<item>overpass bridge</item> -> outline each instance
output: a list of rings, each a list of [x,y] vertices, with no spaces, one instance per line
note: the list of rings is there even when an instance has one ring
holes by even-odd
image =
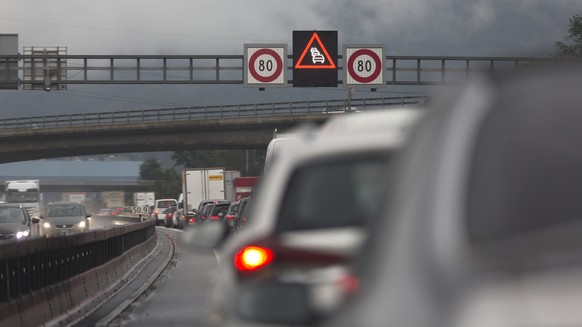
[[[265,148],[271,139],[275,129],[284,130],[303,123],[321,123],[333,115],[328,112],[343,110],[352,106],[362,110],[374,110],[405,105],[418,105],[428,98],[420,96],[361,99],[310,101],[178,108],[157,109],[47,116],[7,119],[0,122],[0,163],[29,160],[94,154],[209,149],[248,149]]]

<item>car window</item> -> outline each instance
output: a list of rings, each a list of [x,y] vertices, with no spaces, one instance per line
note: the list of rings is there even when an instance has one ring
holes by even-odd
[[[168,200],[166,201],[158,201],[157,204],[157,208],[165,208],[177,205],[175,201]]]
[[[26,220],[23,212],[21,209],[15,208],[0,208],[0,223],[21,223]]]
[[[228,212],[229,204],[218,204],[216,205],[215,205],[212,211],[212,216],[217,215],[220,213],[222,213],[226,215],[227,210]]]
[[[47,207],[46,217],[54,217],[77,216],[85,216],[85,211],[82,206],[74,205],[53,205]]]
[[[292,175],[280,210],[277,230],[282,231],[364,225],[368,219],[376,214],[380,199],[386,186],[385,179],[387,168],[387,156],[374,156],[362,157],[349,160],[324,162],[300,168]]]

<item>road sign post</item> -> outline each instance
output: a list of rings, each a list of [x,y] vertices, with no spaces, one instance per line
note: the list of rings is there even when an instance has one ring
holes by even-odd
[[[377,87],[385,85],[384,49],[382,46],[370,45],[365,46],[353,45],[346,45],[344,48],[344,60],[345,58],[344,70],[345,74],[344,79],[346,87]]]
[[[287,85],[287,80],[286,73],[287,69],[286,65],[287,47],[285,44],[245,44],[244,49],[244,62],[245,66],[244,77],[244,85],[249,86],[270,87],[277,86],[279,87]]]

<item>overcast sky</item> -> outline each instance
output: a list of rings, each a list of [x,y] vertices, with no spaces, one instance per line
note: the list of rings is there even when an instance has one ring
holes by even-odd
[[[3,0],[0,15],[0,33],[19,33],[19,52],[25,46],[67,46],[70,54],[242,54],[244,43],[286,43],[292,49],[292,30],[337,30],[340,44],[384,44],[388,55],[422,55],[541,56],[552,52],[554,43],[566,36],[569,18],[582,11],[582,0],[493,0],[489,1],[445,0],[322,0],[264,1],[252,0],[234,1],[216,0],[206,1],[184,0],[102,0],[98,1],[76,0]],[[176,105],[199,105],[244,102],[264,102],[297,98],[340,98],[345,96],[345,90],[300,89],[270,90],[263,92],[237,86],[69,86],[69,91],[53,92],[0,91],[0,117],[7,117],[77,112],[81,110],[98,111],[168,107]],[[380,95],[399,94],[400,89],[387,87]]]

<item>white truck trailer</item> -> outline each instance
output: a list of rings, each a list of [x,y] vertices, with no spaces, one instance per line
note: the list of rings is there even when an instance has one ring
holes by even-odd
[[[223,168],[187,168],[183,170],[182,177],[184,209],[188,211],[192,211],[197,208],[201,201],[214,199],[221,200],[228,199],[228,193],[234,193],[233,181],[236,177],[240,176],[240,172],[236,171],[227,171]],[[229,187],[233,189],[233,192],[226,192]]]

